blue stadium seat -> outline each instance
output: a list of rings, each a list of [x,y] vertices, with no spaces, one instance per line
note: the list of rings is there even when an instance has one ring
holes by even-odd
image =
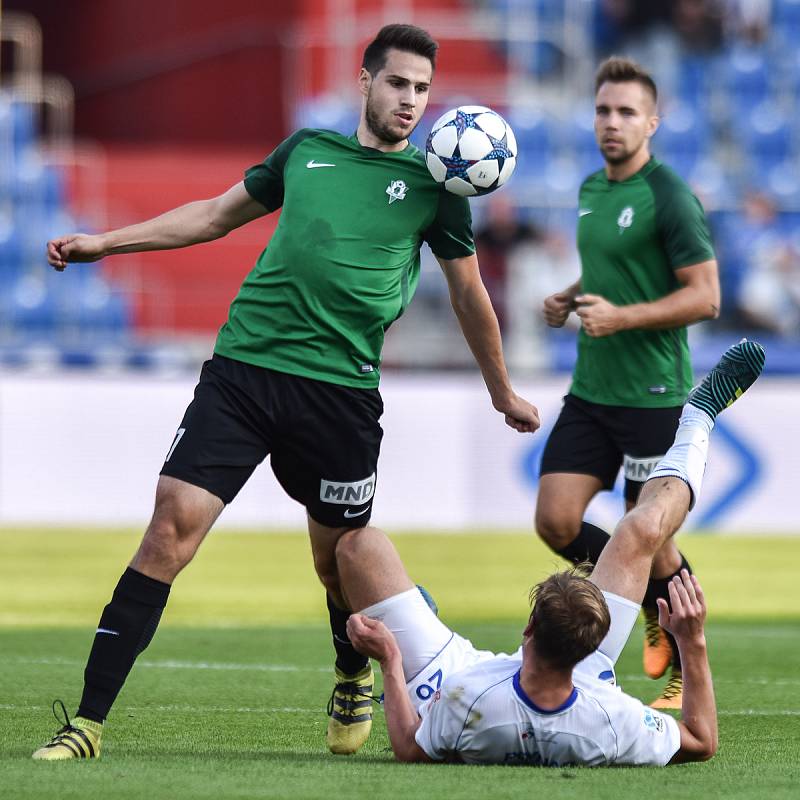
[[[684,103],[678,103],[667,109],[663,115],[660,125],[652,141],[652,149],[657,156],[671,166],[684,177],[688,175],[697,163],[703,152],[708,149],[709,137],[709,129],[708,124],[695,109]]]
[[[719,62],[717,85],[725,88],[728,94],[738,106],[753,106],[768,99],[772,88],[771,76],[774,71],[766,50],[760,48],[737,45],[725,54]]]
[[[565,138],[571,150],[583,156],[587,153],[596,152],[598,148],[594,128],[594,113],[587,104],[586,108],[574,113],[571,118],[562,140]]]
[[[0,292],[7,293],[7,284],[19,273],[23,259],[23,244],[19,229],[13,223],[13,218],[9,215],[0,214]]]
[[[10,316],[15,328],[30,339],[39,340],[50,338],[56,325],[57,317],[57,309],[54,296],[49,290],[48,282],[39,275],[28,273],[18,278],[12,286]]]
[[[35,128],[35,120],[34,107],[31,103],[15,100],[11,104],[14,148],[17,155],[23,153],[25,149],[34,143],[36,137]]]
[[[800,178],[797,174],[797,166],[794,158],[786,161],[777,162],[764,173],[759,173],[759,180],[763,182],[765,190],[775,198],[779,205],[795,208],[800,206]]]
[[[677,65],[677,78],[675,88],[680,101],[694,108],[700,108],[706,104],[709,93],[708,79],[713,70],[713,60],[710,56],[698,55],[685,55]]]
[[[789,159],[793,149],[793,127],[790,121],[775,105],[764,103],[756,107],[742,119],[741,140],[747,157],[757,170],[768,170]]]
[[[776,32],[781,32],[786,36],[789,41],[797,35],[800,31],[800,0],[772,0],[772,24]]]
[[[306,127],[333,130],[348,136],[355,132],[358,125],[360,110],[354,106],[348,105],[339,97],[332,96],[312,99],[298,104],[295,114],[295,126],[299,128]]]
[[[557,127],[555,121],[551,117],[536,110],[528,109],[512,111],[509,115],[508,122],[514,132],[517,141],[519,156],[517,169],[528,175],[541,175],[556,145],[557,140],[556,131]]]

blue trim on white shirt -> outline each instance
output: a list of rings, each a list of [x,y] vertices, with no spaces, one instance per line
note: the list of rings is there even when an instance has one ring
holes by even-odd
[[[545,709],[536,705],[526,693],[522,687],[520,681],[520,676],[521,670],[518,670],[513,677],[513,687],[520,700],[536,713],[547,715],[557,714],[570,708],[576,701],[578,697],[577,689],[573,686],[572,692],[569,696],[561,705],[554,709]]]

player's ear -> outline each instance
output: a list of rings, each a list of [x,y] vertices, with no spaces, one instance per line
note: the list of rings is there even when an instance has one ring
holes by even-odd
[[[365,96],[368,94],[372,81],[372,76],[366,68],[362,67],[358,77],[358,84],[360,93]]]
[[[660,116],[653,114],[649,119],[648,123],[647,134],[648,138],[651,138],[656,132],[660,124]]]

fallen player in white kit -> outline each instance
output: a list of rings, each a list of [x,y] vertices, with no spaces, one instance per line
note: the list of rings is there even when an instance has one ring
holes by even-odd
[[[712,758],[717,748],[716,708],[704,637],[705,601],[697,579],[685,572],[669,586],[670,606],[659,600],[659,623],[673,634],[681,653],[684,687],[680,721],[647,707],[615,685],[614,666],[635,623],[655,553],[679,527],[698,495],[715,417],[753,383],[763,369],[764,351],[759,344],[743,341],[729,349],[687,401],[673,445],[643,488],[637,506],[622,519],[588,580],[573,571],[555,574],[535,587],[533,608],[519,650],[511,656],[478,650],[439,621],[408,577],[391,542],[376,530],[364,529],[342,535],[337,548],[338,567],[350,607],[362,610],[348,621],[348,634],[357,649],[380,662],[383,675],[387,727],[393,751],[399,761],[452,761],[477,764],[580,765],[664,765]],[[354,691],[350,699],[356,708],[371,701]]]

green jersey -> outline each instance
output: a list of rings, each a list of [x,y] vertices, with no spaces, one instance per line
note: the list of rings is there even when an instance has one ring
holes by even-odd
[[[715,258],[704,210],[683,180],[653,157],[639,172],[621,182],[609,180],[603,169],[587,177],[580,190],[577,241],[582,265],[581,286],[583,293],[598,294],[617,306],[656,301],[680,287],[673,271]],[[578,339],[578,356],[570,392],[585,400],[601,404],[648,408],[682,405],[693,381],[685,327],[660,330],[633,329],[594,339],[581,330]]]
[[[283,209],[271,241],[244,282],[217,337],[215,353],[278,371],[352,387],[375,388],[379,382],[380,357],[386,328],[403,313],[419,282],[421,243],[427,242],[436,256],[446,259],[465,257],[474,252],[469,205],[465,199],[446,192],[430,177],[422,153],[410,143],[402,152],[387,153],[360,145],[355,136],[346,137],[334,132],[304,129],[284,141],[263,163],[246,170],[244,185],[249,194],[269,210]]]

